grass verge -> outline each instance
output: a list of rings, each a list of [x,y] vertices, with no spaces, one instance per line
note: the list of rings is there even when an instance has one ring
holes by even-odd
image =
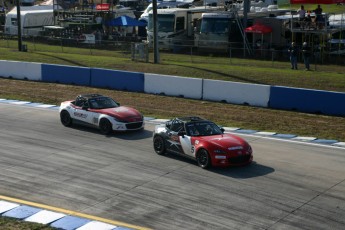
[[[4,217],[0,217],[0,229],[5,230],[53,230],[57,228],[53,228],[46,225],[36,223],[28,222],[20,220],[13,218]]]
[[[107,95],[113,98],[122,104],[135,107],[146,116],[150,116],[158,118],[171,118],[179,116],[196,115],[212,120],[223,126],[230,127],[237,127],[262,131],[270,131],[289,134],[312,136],[328,139],[335,139],[339,141],[345,141],[345,117],[340,117],[328,116],[270,109],[205,101],[180,98],[139,93],[119,91],[87,87],[58,84],[6,79],[0,78],[0,98],[14,99],[59,105],[61,101],[73,99],[79,94],[88,93],[97,93]]]

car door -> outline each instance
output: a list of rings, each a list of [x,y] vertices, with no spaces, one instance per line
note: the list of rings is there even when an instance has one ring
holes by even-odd
[[[88,111],[89,106],[88,101],[76,101],[76,103],[73,109],[71,116],[73,119],[78,120],[85,123],[89,124],[93,124],[93,112]]]
[[[194,125],[190,123],[186,123],[188,124],[185,124],[184,135],[180,135],[179,138],[182,150],[183,150],[184,154],[194,157],[195,155],[195,148],[193,144],[193,137],[194,139],[196,138],[191,136],[190,128]]]
[[[178,153],[183,153],[181,145],[179,136],[179,132],[183,130],[184,126],[183,122],[179,120],[176,119],[172,121],[167,128],[167,141],[166,139],[167,145],[167,149],[170,151]]]
[[[191,143],[191,137],[187,135],[181,135],[183,136],[179,136],[179,139],[183,153],[190,156],[194,156],[194,147]]]
[[[194,149],[192,145],[191,144],[191,137],[187,135],[185,128],[185,123],[180,120],[174,120],[171,125],[169,132],[168,130],[169,141],[168,139],[169,147],[171,151],[192,156],[194,155]]]

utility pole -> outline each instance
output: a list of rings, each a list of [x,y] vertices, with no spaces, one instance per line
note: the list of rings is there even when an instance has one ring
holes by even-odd
[[[153,6],[153,40],[154,58],[154,62],[155,64],[159,63],[159,56],[158,39],[158,34],[157,17],[157,0],[153,0],[152,2]]]
[[[18,37],[18,51],[22,51],[22,41],[21,20],[20,5],[20,0],[17,0],[17,21]]]

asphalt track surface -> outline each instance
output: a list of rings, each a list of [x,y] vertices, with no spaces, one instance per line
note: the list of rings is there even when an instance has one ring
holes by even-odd
[[[101,135],[97,130],[81,127],[66,128],[60,124],[58,111],[7,104],[0,104],[0,195],[21,199],[135,225],[155,229],[313,229],[345,229],[345,149],[333,147],[273,140],[259,137],[244,136],[252,146],[254,151],[254,163],[246,167],[204,170],[198,167],[194,162],[175,155],[159,156],[154,153],[152,146],[152,136],[153,124],[147,124],[145,130],[138,132],[123,133],[106,136]]]

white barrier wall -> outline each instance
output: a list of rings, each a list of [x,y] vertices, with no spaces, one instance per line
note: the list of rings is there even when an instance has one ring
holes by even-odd
[[[41,63],[37,63],[23,62],[0,60],[0,76],[5,77],[11,77],[15,79],[25,79],[39,81],[41,80],[42,71],[41,70]]]
[[[217,101],[226,101],[227,103],[240,104],[247,104],[253,106],[268,107],[269,98],[270,94],[270,86],[266,85],[251,84],[243,83],[232,82],[213,80],[204,80],[203,97],[204,100]]]
[[[186,98],[198,99],[202,99],[202,79],[173,76],[166,75],[150,74],[145,73],[144,82],[144,92],[148,93],[157,94],[164,94],[168,96],[182,96]]]

